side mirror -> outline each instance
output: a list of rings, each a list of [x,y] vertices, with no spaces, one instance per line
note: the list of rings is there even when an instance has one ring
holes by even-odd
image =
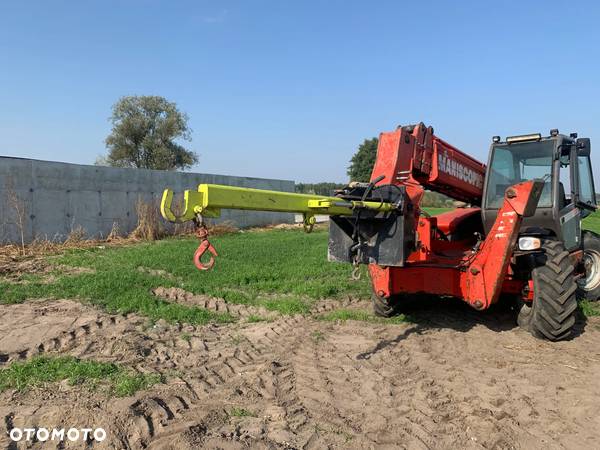
[[[576,141],[577,152],[578,156],[590,156],[591,151],[591,147],[590,138],[578,138]]]

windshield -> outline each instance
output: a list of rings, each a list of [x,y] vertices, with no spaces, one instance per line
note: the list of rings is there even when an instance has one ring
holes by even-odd
[[[512,185],[520,182],[537,178],[545,179],[545,184],[538,205],[540,207],[552,207],[551,188],[551,180],[553,157],[554,141],[542,141],[517,144],[494,146],[486,195],[486,208],[499,208],[502,204],[506,189]]]

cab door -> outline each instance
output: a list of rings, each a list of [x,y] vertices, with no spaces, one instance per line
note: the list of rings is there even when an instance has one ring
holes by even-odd
[[[557,199],[559,223],[563,242],[567,251],[572,251],[581,246],[581,212],[576,203],[577,193],[577,164],[572,163],[576,160],[576,156],[572,150],[562,155],[561,154],[559,168],[560,172],[559,176],[558,191],[555,197]]]
[[[577,139],[576,144],[571,147],[570,156],[570,165],[571,181],[572,199],[569,205],[559,212],[561,229],[565,246],[569,251],[581,246],[581,220],[593,212],[596,208],[595,188],[594,184],[592,168],[590,158],[590,140],[586,138]]]
[[[578,139],[578,146],[576,160],[578,164],[574,164],[576,167],[576,204],[584,210],[584,217],[586,217],[594,211],[596,210],[596,202],[594,181],[590,157],[589,139]],[[587,142],[584,144],[579,144],[582,140]]]

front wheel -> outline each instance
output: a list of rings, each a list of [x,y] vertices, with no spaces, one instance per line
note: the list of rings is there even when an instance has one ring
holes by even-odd
[[[600,297],[600,236],[590,231],[583,231],[583,263],[586,275],[578,280],[578,297],[591,301],[597,301]]]
[[[562,242],[546,240],[542,245],[544,252],[536,256],[536,267],[532,270],[533,302],[522,302],[517,321],[520,327],[528,331],[536,337],[557,341],[569,338],[575,324],[575,316],[577,308],[576,291],[577,287],[574,275],[574,267]]]

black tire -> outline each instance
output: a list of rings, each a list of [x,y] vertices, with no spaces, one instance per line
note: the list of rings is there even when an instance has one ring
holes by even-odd
[[[517,321],[520,327],[528,331],[536,337],[556,341],[567,339],[572,334],[577,308],[576,292],[577,286],[574,276],[574,267],[562,242],[546,240],[542,243],[543,253],[536,257],[536,266],[532,271],[532,275],[534,290],[534,300],[530,303],[522,302]]]
[[[373,292],[372,296],[372,301],[374,314],[380,317],[388,318],[393,316],[397,314],[398,310],[398,303],[396,297],[381,297],[374,293]]]
[[[600,298],[600,236],[590,231],[583,231],[583,263],[585,270],[585,276],[579,279],[577,283],[578,285],[577,297],[591,301],[598,301]]]

